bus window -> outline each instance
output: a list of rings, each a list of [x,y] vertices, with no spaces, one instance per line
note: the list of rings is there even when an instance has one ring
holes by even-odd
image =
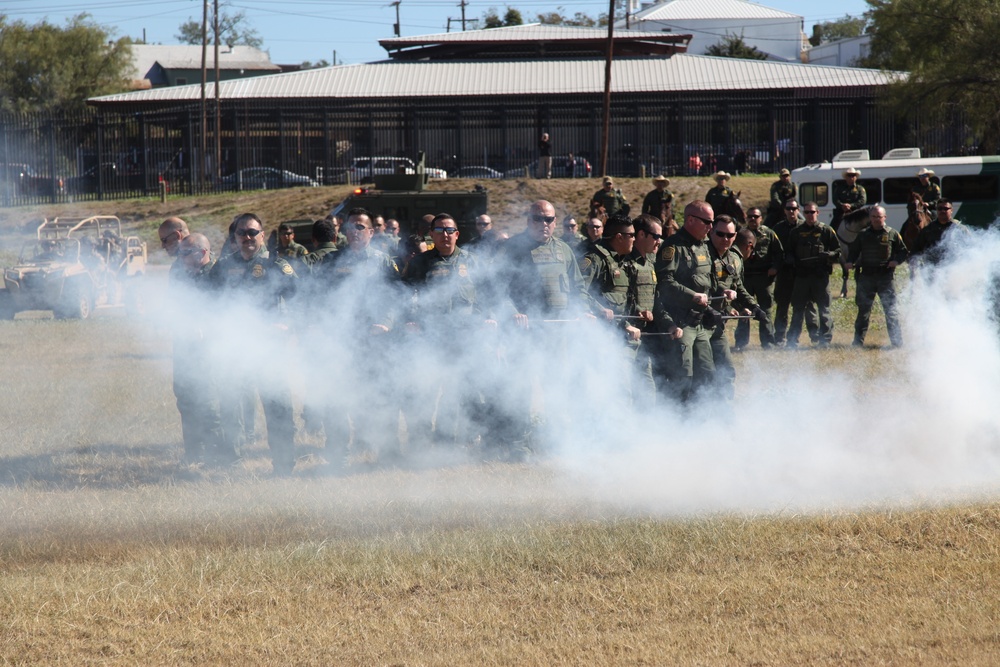
[[[943,180],[942,193],[945,198],[957,202],[984,201],[996,201],[998,197],[998,186],[1000,182],[997,175],[962,175],[958,176],[946,176]]]
[[[865,188],[866,194],[866,204],[870,205],[881,201],[882,193],[881,180],[868,178],[869,179],[858,179],[858,184]],[[833,184],[845,184],[844,179],[837,179]]]
[[[829,202],[828,185],[817,181],[816,183],[802,183],[799,188],[799,202],[803,204],[814,200],[818,206],[826,206]]]
[[[887,204],[906,204],[913,189],[919,185],[919,179],[912,177],[906,177],[898,178],[885,178],[883,185],[883,201]],[[934,182],[940,182],[937,177],[930,179]]]

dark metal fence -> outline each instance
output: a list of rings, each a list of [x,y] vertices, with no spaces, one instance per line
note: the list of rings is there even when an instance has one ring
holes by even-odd
[[[162,190],[185,194],[362,180],[373,157],[414,159],[422,150],[428,167],[442,168],[453,174],[463,167],[488,167],[506,178],[533,174],[540,132],[552,134],[557,175],[600,175],[601,104],[595,96],[537,96],[505,100],[472,98],[357,102],[331,101],[222,101],[217,142],[211,109],[205,126],[207,153],[202,155],[201,111],[197,104],[167,109],[134,106],[98,109],[76,117],[0,117],[0,206],[154,196]],[[867,148],[875,158],[894,147],[919,145],[927,156],[961,154],[976,145],[962,119],[897,118],[881,108],[871,94],[835,89],[812,95],[793,92],[769,94],[634,95],[615,98],[612,107],[608,174],[623,176],[659,173],[690,174],[690,156],[699,154],[702,175],[721,169],[732,172],[770,172],[825,160],[847,148]],[[575,171],[564,168],[570,152],[577,158]],[[400,161],[388,160],[382,168],[400,168]]]

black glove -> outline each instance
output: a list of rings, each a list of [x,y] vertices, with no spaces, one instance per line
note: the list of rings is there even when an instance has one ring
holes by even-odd
[[[767,321],[768,314],[759,306],[756,306],[753,311],[752,314],[755,320],[762,323]]]
[[[710,307],[707,307],[702,316],[702,325],[707,328],[713,328],[723,323],[722,313]]]

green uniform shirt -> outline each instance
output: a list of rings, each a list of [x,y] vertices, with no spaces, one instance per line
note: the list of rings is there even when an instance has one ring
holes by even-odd
[[[621,212],[627,203],[620,189],[614,189],[607,191],[602,188],[595,193],[592,198],[592,202],[602,205],[609,217],[613,216]]]
[[[391,329],[394,322],[394,313],[400,295],[393,293],[399,282],[400,275],[394,260],[370,246],[356,252],[349,248],[325,255],[320,263],[312,270],[320,291],[326,283],[333,292],[347,284],[357,311],[355,315],[360,328],[368,328],[373,325],[381,325]]]
[[[626,314],[630,278],[625,266],[627,258],[617,254],[602,242],[597,244],[593,251],[584,256],[580,263],[580,270],[590,293],[603,308],[612,310],[618,316]],[[619,320],[624,327],[625,320]]]
[[[483,305],[486,300],[481,263],[477,256],[458,247],[449,257],[443,257],[437,249],[427,251],[414,258],[408,265],[401,279],[415,290],[408,321],[448,325],[473,326],[489,318],[484,313]]]
[[[766,274],[770,269],[779,270],[784,260],[781,242],[774,231],[765,225],[761,225],[753,232],[756,240],[750,257],[744,261],[744,270],[747,275],[759,275]]]
[[[940,187],[932,181],[929,181],[928,186],[925,187],[920,183],[911,190],[922,197],[923,202],[933,209],[936,208],[936,204],[942,195]]]
[[[536,241],[526,231],[514,236],[500,246],[495,260],[498,268],[497,285],[505,295],[507,306],[512,312],[535,316],[561,315],[569,311],[590,311],[596,309],[596,305],[588,292],[574,254],[567,244],[554,237],[543,243]]]
[[[844,181],[838,181],[833,184],[832,193],[832,202],[836,211],[840,211],[842,206],[845,204],[849,205],[850,211],[854,211],[866,205],[866,192],[864,187],[856,182],[854,186],[850,186]]]
[[[724,311],[725,307],[730,306],[740,309],[746,308],[752,310],[758,306],[756,299],[746,290],[742,280],[744,268],[742,255],[734,248],[730,248],[725,255],[720,256],[713,245],[709,243],[711,257],[716,286],[712,296],[721,296],[724,290],[733,290],[737,295],[734,301],[713,301],[710,305],[717,310]]]
[[[666,316],[680,326],[691,326],[699,324],[706,308],[694,304],[694,295],[698,293],[711,294],[715,286],[715,278],[708,243],[704,240],[697,240],[683,228],[665,241],[659,253],[655,266],[657,281],[656,305],[661,314],[654,312],[658,320]]]
[[[726,202],[733,194],[733,190],[728,186],[715,186],[708,191],[706,195],[705,200],[712,208],[716,215],[723,214],[726,210],[725,206]]]
[[[839,240],[832,228],[818,221],[815,225],[799,224],[789,232],[787,245],[785,247],[786,257],[795,267],[797,274],[826,273],[832,272],[832,265],[838,261],[841,253]]]
[[[661,190],[655,188],[645,196],[642,206],[642,214],[648,214],[659,218],[662,211],[672,203],[673,199],[673,195],[670,190],[665,188]]]
[[[796,184],[790,181],[786,184],[779,180],[771,184],[769,200],[769,209],[779,212],[784,209],[785,202],[798,197]]]
[[[866,269],[873,269],[886,268],[889,262],[894,261],[898,264],[904,262],[908,253],[900,235],[897,231],[888,226],[884,226],[880,232],[869,226],[857,235],[854,241],[849,245],[847,262],[856,266]]]
[[[209,280],[215,288],[235,292],[242,292],[260,299],[256,304],[268,308],[283,309],[296,292],[296,275],[291,265],[281,257],[270,259],[266,248],[262,248],[248,260],[243,258],[239,251],[230,254],[216,262],[209,275]]]

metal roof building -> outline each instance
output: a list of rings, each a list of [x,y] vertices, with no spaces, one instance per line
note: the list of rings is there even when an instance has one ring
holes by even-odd
[[[78,163],[117,161],[150,189],[162,175],[177,189],[203,182],[200,168],[210,175],[230,173],[249,166],[276,167],[329,182],[343,179],[354,159],[369,156],[412,156],[425,151],[428,165],[453,170],[467,166],[483,166],[513,174],[537,159],[539,135],[548,131],[557,160],[570,153],[590,161],[598,173],[603,124],[604,52],[603,30],[537,25],[382,40],[390,58],[379,62],[314,69],[221,82],[217,137],[213,85],[208,85],[206,125],[203,133],[199,85],[177,86],[100,97],[89,100],[97,115],[97,124],[67,141]],[[732,169],[746,161],[763,172],[822,160],[846,148],[861,147],[883,152],[904,141],[896,138],[903,127],[875,104],[876,95],[890,80],[890,75],[872,70],[718,58],[686,54],[688,34],[639,31],[616,33],[611,78],[609,174],[623,175],[656,172],[683,173],[692,152],[699,151],[707,168]],[[907,135],[906,145],[922,145],[921,138]]]

